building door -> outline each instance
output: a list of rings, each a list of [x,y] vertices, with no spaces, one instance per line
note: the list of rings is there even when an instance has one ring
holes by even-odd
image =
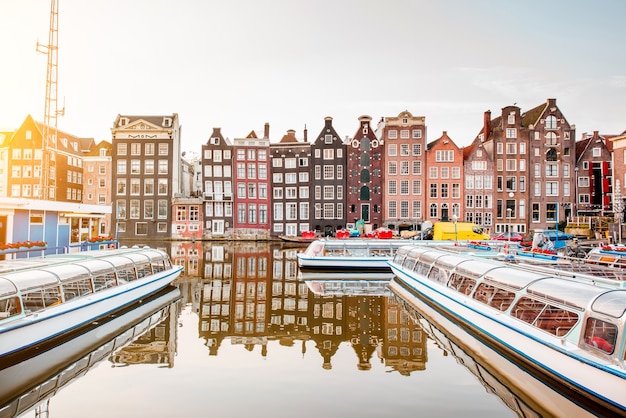
[[[361,207],[361,219],[365,222],[369,222],[370,220],[370,205],[368,204],[362,204]]]

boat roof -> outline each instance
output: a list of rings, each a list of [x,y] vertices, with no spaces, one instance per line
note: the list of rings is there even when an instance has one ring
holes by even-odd
[[[421,247],[403,247],[398,251],[398,255],[406,254],[416,259],[421,263],[425,263],[457,273],[465,277],[476,279],[482,278],[487,282],[517,290],[526,289],[527,293],[582,310],[590,308],[595,311],[618,318],[622,316],[626,310],[626,290],[619,289],[619,282],[611,283],[607,281],[595,280],[590,276],[571,277],[559,276],[560,270],[550,270],[547,266],[541,269],[532,269],[527,266],[516,264],[510,264],[497,260],[476,258],[468,254],[456,254],[440,249]]]
[[[136,264],[149,263],[155,260],[162,260],[166,253],[160,250],[147,247],[139,248],[134,247],[106,250],[100,250],[60,255],[53,255],[37,258],[0,261],[0,297],[29,289],[56,284],[60,281],[82,279],[107,271],[130,267]]]

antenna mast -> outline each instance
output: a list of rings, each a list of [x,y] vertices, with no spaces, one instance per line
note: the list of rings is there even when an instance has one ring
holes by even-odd
[[[57,72],[58,62],[58,0],[51,0],[50,22],[48,44],[44,45],[37,42],[37,52],[47,54],[46,88],[43,129],[42,138],[42,167],[41,174],[42,184],[41,196],[46,200],[56,200],[55,188],[56,184],[56,166],[55,161],[56,153],[50,149],[56,150],[57,130],[57,117],[64,114],[64,109],[58,110],[58,101],[57,97],[58,85],[58,76]]]

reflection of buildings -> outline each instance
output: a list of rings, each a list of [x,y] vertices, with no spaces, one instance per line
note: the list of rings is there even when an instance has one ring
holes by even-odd
[[[199,241],[178,241],[171,243],[171,249],[170,256],[174,264],[185,267],[184,268],[182,275],[188,277],[197,277],[200,275],[201,267],[201,257],[203,254],[203,242]]]
[[[251,351],[255,345],[262,345],[262,351],[264,356],[267,342],[267,326],[269,314],[269,301],[268,292],[270,284],[270,278],[268,269],[270,260],[270,248],[268,244],[254,243],[243,243],[235,246],[233,260],[233,274],[231,294],[233,311],[231,318],[232,327],[231,342],[235,344],[243,344]]]
[[[322,296],[314,294],[310,292],[310,327],[311,339],[316,342],[316,347],[323,359],[323,369],[332,369],[331,359],[337,351],[341,342],[345,340],[345,332],[346,328],[345,319],[346,315],[344,310],[346,297],[342,296]]]
[[[306,354],[306,341],[312,340],[323,359],[323,368],[332,369],[332,359],[342,342],[349,342],[358,358],[357,367],[362,370],[370,370],[372,354],[376,353],[384,364],[405,374],[426,368],[426,339],[422,329],[409,320],[398,305],[388,301],[388,295],[321,295],[311,292],[305,282],[300,279],[296,256],[298,249],[284,249],[262,242],[252,243],[245,241],[234,245],[227,243],[205,246],[204,259],[204,276],[197,290],[199,306],[193,308],[199,315],[199,335],[205,339],[210,355],[217,355],[222,342],[228,338],[232,344],[244,345],[249,352],[259,345],[261,356],[267,356],[268,341],[276,341],[285,346],[295,346]],[[185,292],[193,298],[194,286],[190,285]]]
[[[386,322],[385,320],[386,334],[382,346],[382,351],[380,354],[385,360],[385,364],[400,372],[403,375],[409,375],[412,371],[425,370],[427,358],[427,349],[426,345],[427,339],[426,334],[418,322],[408,315],[406,310],[403,306],[399,305],[397,300],[393,298],[386,299]]]
[[[148,329],[130,344],[110,356],[109,360],[116,365],[147,364],[152,364],[167,365],[167,367],[173,367],[176,350],[177,332],[177,322],[180,311],[180,303],[177,302],[170,305],[167,309],[167,314],[162,322],[150,329]]]
[[[352,346],[359,358],[358,367],[361,370],[367,370],[371,369],[370,359],[380,343],[383,339],[383,307],[384,301],[382,297],[357,296],[355,297],[346,298],[347,312],[348,336]]]
[[[274,249],[273,254],[272,264],[271,303],[268,328],[271,338],[279,339],[283,345],[292,345],[295,338],[308,340],[309,323],[308,314],[308,289],[305,283],[298,280],[297,249],[290,249],[284,250]]]
[[[230,320],[231,312],[231,295],[233,250],[232,246],[212,245],[205,249],[205,263],[203,284],[200,291],[199,335],[205,338],[210,355],[216,355],[223,339],[232,333]]]

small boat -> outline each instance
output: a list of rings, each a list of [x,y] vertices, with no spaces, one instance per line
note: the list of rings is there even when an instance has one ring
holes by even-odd
[[[45,351],[56,345],[72,338],[102,318],[113,313],[166,287],[180,275],[183,267],[173,265],[165,251],[144,247],[91,251],[72,254],[0,262],[0,363],[5,366],[18,363],[31,354]]]
[[[560,270],[535,271],[527,266],[448,252],[440,248],[408,246],[398,249],[394,258],[389,264],[398,281],[432,309],[511,361],[524,371],[591,413],[603,416],[626,416],[626,372],[624,360],[626,348],[626,284],[622,281],[603,279],[582,274],[565,277]]]
[[[337,239],[325,238],[316,240],[307,247],[305,251],[297,254],[299,268],[306,269],[347,270],[354,269],[368,271],[389,271],[388,261],[392,259],[397,249],[413,242],[405,239]]]
[[[305,244],[311,243],[317,239],[317,237],[313,236],[312,237],[306,236],[290,236],[280,235],[279,238],[284,242],[288,243]]]

